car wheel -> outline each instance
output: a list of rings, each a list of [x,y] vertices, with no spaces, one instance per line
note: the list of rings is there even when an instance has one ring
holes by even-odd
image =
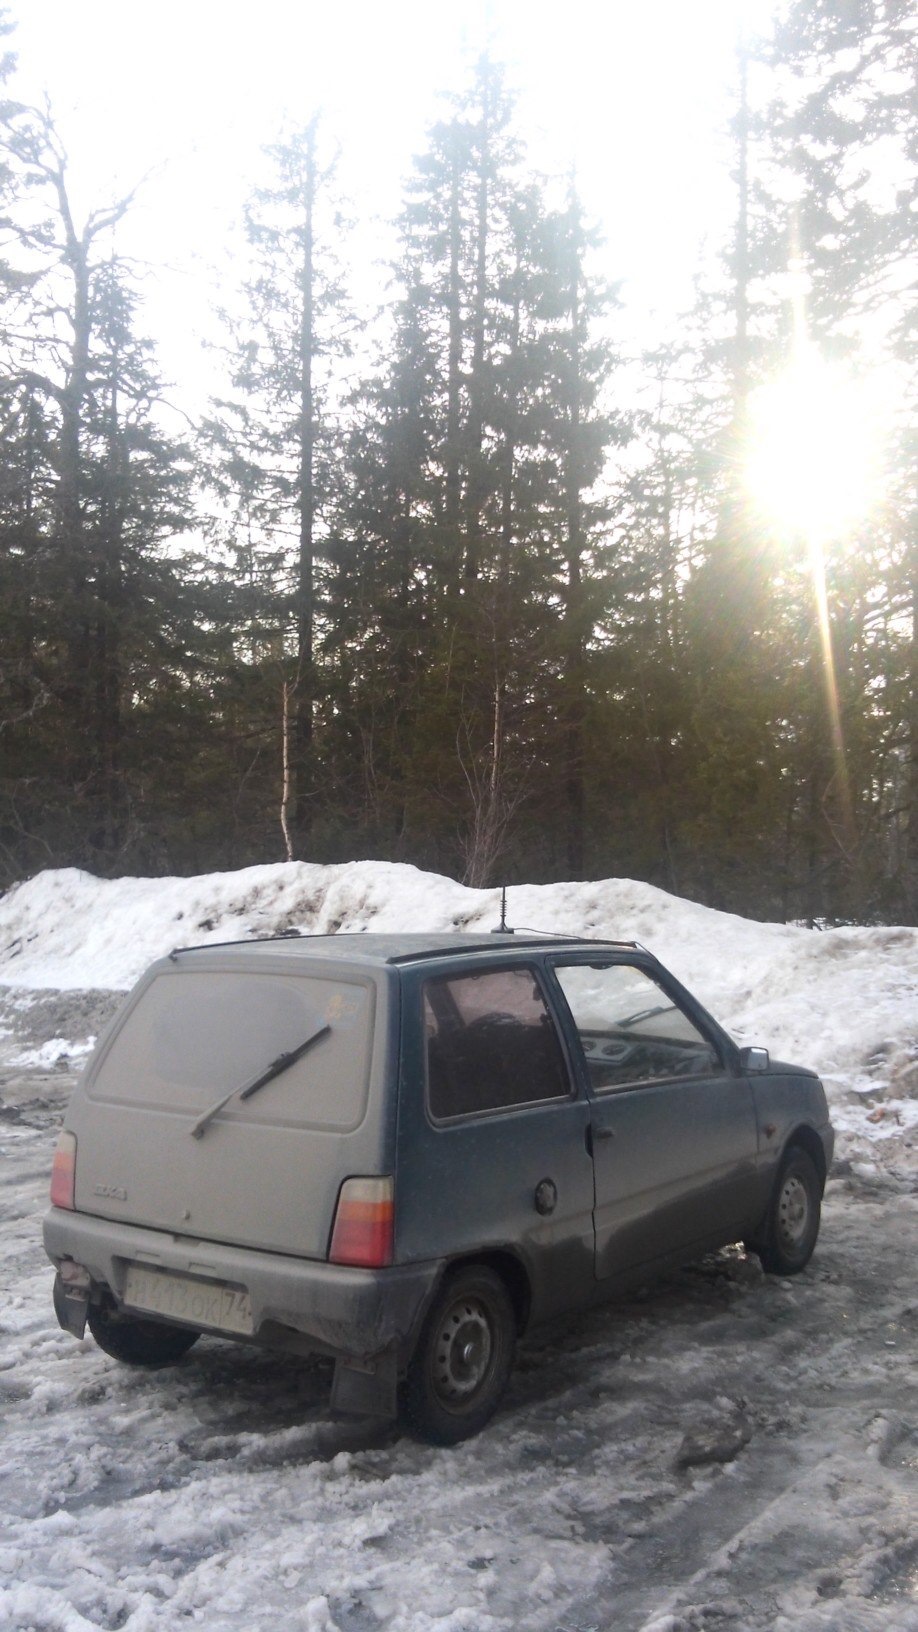
[[[801,1148],[793,1147],[787,1153],[780,1168],[770,1203],[759,1252],[764,1269],[770,1273],[790,1275],[801,1271],[811,1258],[819,1231],[822,1188],[813,1159]]]
[[[197,1340],[201,1333],[192,1329],[164,1325],[119,1312],[110,1303],[89,1305],[87,1323],[96,1342],[107,1354],[124,1363],[151,1368],[170,1364],[181,1358]]]
[[[401,1412],[408,1427],[420,1437],[436,1444],[453,1445],[477,1433],[493,1415],[506,1386],[512,1368],[517,1327],[513,1307],[504,1282],[487,1266],[470,1266],[449,1277],[443,1284],[426,1319],[402,1389]]]

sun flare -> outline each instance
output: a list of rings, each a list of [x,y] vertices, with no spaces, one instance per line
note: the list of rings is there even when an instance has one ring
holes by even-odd
[[[825,543],[847,532],[868,511],[875,491],[881,415],[875,386],[854,379],[823,361],[811,347],[803,347],[785,373],[755,393],[750,404],[750,425],[745,464],[746,490],[758,510],[783,529]]]

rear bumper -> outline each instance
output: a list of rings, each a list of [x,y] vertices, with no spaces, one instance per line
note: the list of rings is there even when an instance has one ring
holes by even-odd
[[[94,1289],[107,1288],[119,1304],[123,1304],[127,1267],[131,1263],[246,1288],[251,1299],[255,1342],[294,1352],[325,1354],[341,1360],[369,1360],[384,1353],[394,1354],[401,1366],[411,1353],[424,1311],[442,1266],[434,1262],[370,1270],[345,1267],[188,1238],[52,1207],[44,1220],[43,1236],[47,1254],[58,1269],[63,1258],[71,1258],[88,1270]],[[54,1300],[61,1325],[74,1332],[76,1310],[67,1311],[58,1292]]]

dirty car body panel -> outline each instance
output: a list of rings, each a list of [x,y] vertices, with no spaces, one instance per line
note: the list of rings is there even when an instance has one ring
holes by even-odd
[[[587,1305],[652,1272],[727,1242],[765,1237],[770,1202],[789,1148],[807,1151],[821,1189],[833,1150],[824,1092],[813,1072],[769,1064],[764,1051],[742,1051],[649,952],[623,944],[510,934],[349,935],[241,943],[180,951],[156,963],[138,983],[86,1069],[68,1111],[44,1242],[56,1269],[55,1305],[61,1325],[80,1336],[87,1319],[101,1342],[99,1319],[153,1342],[160,1327],[205,1331],[336,1360],[333,1405],[391,1415],[401,1378],[413,1385],[423,1352],[444,1443],[477,1429],[475,1366],[496,1390],[507,1344],[505,1304],[517,1328]]]

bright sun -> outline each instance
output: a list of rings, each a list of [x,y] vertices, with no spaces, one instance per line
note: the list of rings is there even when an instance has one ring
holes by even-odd
[[[745,462],[746,487],[756,507],[783,529],[824,544],[845,533],[868,510],[875,485],[879,419],[875,391],[827,364],[808,346],[801,346],[786,373],[754,394],[750,404],[750,429]]]

